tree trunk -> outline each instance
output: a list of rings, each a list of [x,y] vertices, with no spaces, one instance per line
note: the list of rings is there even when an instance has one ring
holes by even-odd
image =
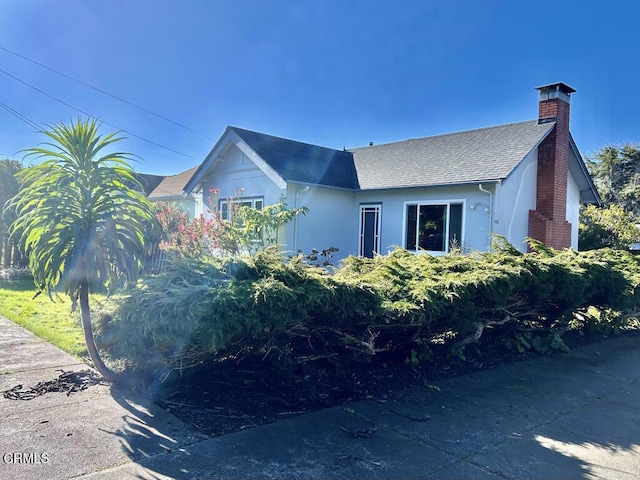
[[[89,305],[89,294],[87,281],[83,281],[80,287],[79,297],[80,307],[80,312],[85,342],[89,356],[100,374],[109,382],[114,383],[118,383],[121,377],[105,365],[96,347],[93,334],[90,310]]]

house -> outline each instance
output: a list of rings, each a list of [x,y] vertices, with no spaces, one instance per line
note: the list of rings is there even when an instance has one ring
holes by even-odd
[[[383,254],[396,246],[415,252],[442,254],[457,246],[466,251],[488,251],[494,234],[500,234],[522,251],[527,251],[526,237],[533,237],[554,248],[577,248],[579,204],[584,203],[602,203],[569,131],[570,95],[576,91],[562,82],[539,87],[539,112],[536,120],[346,150],[332,149],[229,126],[184,187],[184,196],[202,198],[214,187],[220,191],[220,209],[224,209],[224,199],[243,189],[243,203],[257,207],[276,202],[284,195],[289,207],[306,206],[310,212],[288,225],[283,233],[287,250],[308,252],[313,248],[338,247],[340,256]]]
[[[197,166],[175,175],[166,176],[138,173],[137,178],[143,188],[146,196],[153,202],[165,202],[170,204],[187,212],[193,218],[202,214],[202,198],[194,193],[187,195],[184,194],[184,186],[194,174],[198,168]]]

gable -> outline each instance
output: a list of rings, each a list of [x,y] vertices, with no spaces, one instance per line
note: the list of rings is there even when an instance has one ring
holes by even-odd
[[[357,179],[351,153],[259,133],[234,127],[229,127],[254,151],[287,182],[291,182],[349,189],[358,189]]]

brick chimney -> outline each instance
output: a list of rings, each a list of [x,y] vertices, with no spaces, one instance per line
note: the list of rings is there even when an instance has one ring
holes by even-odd
[[[542,241],[546,245],[555,249],[562,249],[571,247],[571,224],[566,221],[566,210],[569,152],[570,138],[569,127],[570,95],[576,91],[565,83],[556,83],[536,88],[539,92],[539,112],[538,123],[544,123],[555,122],[555,126],[551,132],[538,147],[536,210],[529,210],[529,237]]]

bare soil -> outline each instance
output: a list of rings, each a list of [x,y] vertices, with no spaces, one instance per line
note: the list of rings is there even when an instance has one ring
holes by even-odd
[[[330,407],[367,398],[384,399],[392,393],[413,386],[433,385],[447,378],[530,358],[541,354],[533,352],[519,353],[511,350],[491,348],[484,345],[481,349],[470,345],[465,350],[464,359],[451,355],[414,364],[407,359],[381,357],[372,363],[350,364],[348,372],[340,371],[335,365],[319,362],[289,370],[286,374],[269,363],[258,360],[245,360],[239,363],[231,362],[190,371],[170,385],[165,385],[154,400],[158,404],[200,432],[213,437],[231,433]],[[577,334],[562,337],[570,348],[602,340],[601,336]]]

